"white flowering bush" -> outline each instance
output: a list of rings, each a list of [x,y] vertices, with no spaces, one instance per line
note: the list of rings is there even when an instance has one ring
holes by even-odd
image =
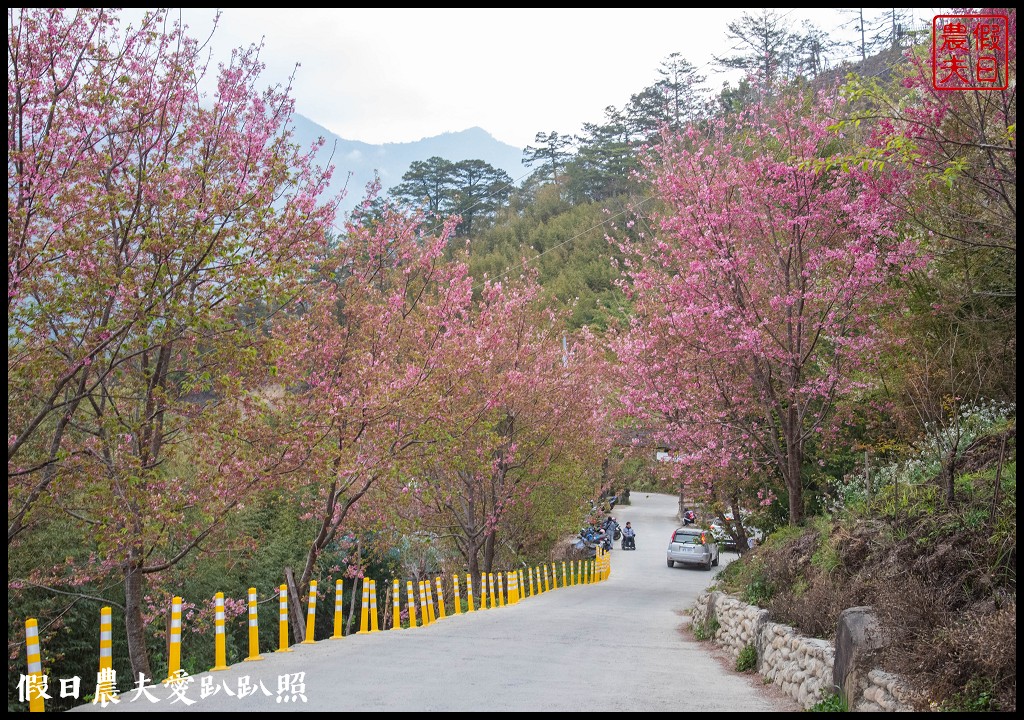
[[[978,437],[1004,427],[1010,419],[1015,417],[1015,403],[983,400],[971,405],[955,408],[944,423],[925,423],[925,435],[916,445],[914,455],[870,469],[870,488],[874,495],[888,488],[915,488],[941,474],[943,460],[954,447],[959,457]],[[869,484],[863,470],[829,480],[826,503],[829,512],[834,514],[846,507],[867,501]]]

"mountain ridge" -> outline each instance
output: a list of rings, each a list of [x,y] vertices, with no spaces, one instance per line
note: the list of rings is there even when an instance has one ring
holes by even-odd
[[[325,195],[331,199],[344,190],[345,195],[338,209],[346,215],[365,197],[368,185],[378,174],[384,194],[399,183],[412,162],[426,160],[436,155],[452,162],[473,159],[480,159],[506,172],[515,180],[527,173],[522,163],[523,150],[497,140],[484,129],[476,126],[459,131],[450,131],[416,141],[375,144],[343,138],[297,112],[293,117],[294,141],[302,148],[307,148],[321,136],[326,142],[316,155],[316,161],[323,166],[334,164],[335,171]]]

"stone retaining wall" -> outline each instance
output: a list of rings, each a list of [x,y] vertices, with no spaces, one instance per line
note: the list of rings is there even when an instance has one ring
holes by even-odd
[[[767,681],[775,683],[806,710],[837,693],[845,698],[850,711],[914,711],[909,692],[900,678],[870,666],[880,645],[875,624],[868,608],[853,608],[843,613],[837,638],[840,643],[839,677],[835,677],[837,649],[830,641],[802,636],[792,627],[771,621],[767,610],[748,604],[720,591],[700,595],[691,611],[694,627],[705,627],[712,618],[717,619],[718,627],[712,639],[735,659],[746,646],[753,645],[757,652],[757,672]]]

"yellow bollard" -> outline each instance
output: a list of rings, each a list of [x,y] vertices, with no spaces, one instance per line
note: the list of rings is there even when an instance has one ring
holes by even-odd
[[[488,581],[486,573],[480,573],[480,582],[481,586],[480,591],[480,609],[487,609],[487,589]]]
[[[257,601],[257,593],[256,589],[252,587],[248,589],[248,626],[249,648],[249,656],[244,659],[246,661],[257,661],[263,659],[259,652]]]
[[[279,647],[278,652],[292,652],[289,647],[288,628],[288,596],[287,585],[283,584],[279,586]]]
[[[211,671],[220,671],[229,669],[226,663],[226,643],[224,623],[225,622],[224,597],[222,591],[215,594],[215,664]]]
[[[436,585],[438,609],[438,613],[439,619],[446,619],[446,611],[443,592],[442,581],[441,577],[436,577]]]
[[[435,623],[438,618],[435,610],[433,592],[430,581],[424,581],[427,601],[427,612],[429,616],[431,624]]]
[[[312,644],[316,641],[314,639],[315,629],[315,616],[317,596],[317,580],[310,580],[309,588],[308,605],[305,632],[305,638],[301,644]]]
[[[551,569],[552,585],[552,589],[558,589],[557,574],[557,566],[552,562]]]
[[[544,588],[544,592],[548,592],[551,588],[550,587],[550,581],[548,567],[546,564],[543,567]]]
[[[489,602],[490,608],[496,608],[495,587],[495,578],[494,573],[488,573]]]
[[[517,593],[516,574],[514,570],[507,573],[508,604],[515,604],[517,601]]]
[[[504,607],[505,603],[504,594],[503,573],[499,572],[496,577],[497,585],[497,589],[498,607]]]
[[[27,658],[28,678],[29,684],[26,693],[29,703],[30,712],[45,712],[43,692],[47,689],[43,684],[45,677],[42,670],[41,657],[41,652],[38,635],[38,625],[36,619],[27,619],[25,625],[26,651]]]
[[[330,639],[342,639],[343,635],[343,579],[337,579],[335,587],[335,597],[334,620],[333,633]]]
[[[377,604],[376,606],[377,595],[375,579],[370,579],[370,621],[371,619],[370,631],[375,632],[379,631]]]
[[[409,627],[414,628],[416,627],[416,597],[413,593],[413,580],[406,580],[406,586],[407,596],[406,605],[409,609]]]
[[[430,624],[430,620],[427,608],[426,591],[424,587],[424,580],[419,580],[418,585],[420,603],[421,625],[426,626]]]
[[[100,634],[100,646],[99,669],[112,669],[112,612],[111,607],[101,607]]]
[[[369,632],[369,579],[364,577],[363,579],[361,608],[360,615],[360,629],[357,634],[364,634]]]
[[[172,600],[171,625],[170,636],[168,666],[168,680],[177,680],[177,675],[180,669],[181,627],[181,607],[182,599],[176,595]]]
[[[466,586],[467,592],[468,610],[471,612],[475,612],[474,595],[471,575],[467,572],[466,577]]]
[[[562,586],[564,587],[568,586],[567,567],[567,563],[563,559],[562,564]]]
[[[534,582],[534,573],[532,565],[529,569],[529,594],[532,598],[536,593]]]
[[[401,629],[400,604],[400,582],[397,578],[393,580],[392,596],[393,594],[393,603],[392,614],[393,616],[391,629]]]
[[[456,573],[453,577],[453,583],[454,605],[455,614],[462,614],[461,605],[461,600],[459,578]]]
[[[517,571],[517,602],[522,599],[525,595],[526,586],[525,581],[525,571],[520,567]]]

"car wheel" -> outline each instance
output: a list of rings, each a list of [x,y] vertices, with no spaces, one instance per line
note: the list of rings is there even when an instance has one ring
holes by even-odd
[[[667,566],[670,568],[674,568],[675,564],[671,559],[668,559],[667,562]]]
[[[704,564],[703,569],[706,571],[710,571],[713,564],[711,559],[709,558],[707,562]]]
[[[716,568],[719,564],[720,556],[716,555],[713,560],[712,562],[712,566],[716,566]]]

